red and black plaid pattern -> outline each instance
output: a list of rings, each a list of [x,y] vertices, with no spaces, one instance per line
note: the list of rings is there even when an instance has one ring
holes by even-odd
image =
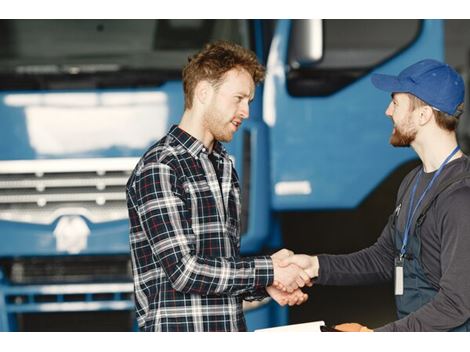
[[[272,262],[269,256],[249,257],[240,257],[240,192],[238,178],[228,154],[220,143],[216,142],[213,151],[213,164],[203,143],[174,125],[168,134],[147,151],[137,165],[127,184],[127,198],[130,221],[130,241],[135,291],[135,300],[138,324],[142,331],[245,331],[246,326],[242,308],[242,300],[263,299],[266,295],[265,287],[273,282]]]

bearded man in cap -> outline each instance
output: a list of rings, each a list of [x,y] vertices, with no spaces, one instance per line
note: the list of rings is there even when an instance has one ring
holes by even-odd
[[[304,268],[309,275],[316,278],[314,284],[341,285],[357,285],[394,280],[398,320],[373,330],[376,331],[470,331],[470,160],[459,148],[456,137],[458,118],[462,114],[465,88],[461,76],[447,64],[434,60],[426,59],[409,66],[397,76],[374,74],[371,79],[375,87],[391,93],[391,101],[385,113],[393,122],[393,131],[389,142],[396,147],[412,147],[423,162],[404,178],[399,188],[395,209],[377,242],[370,247],[349,255],[294,255],[284,260],[282,265],[296,264]],[[348,323],[335,326],[342,331],[374,331],[357,323]]]

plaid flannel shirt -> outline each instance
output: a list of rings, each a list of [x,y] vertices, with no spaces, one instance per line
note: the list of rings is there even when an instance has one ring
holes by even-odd
[[[217,173],[209,157],[208,152],[202,143],[174,125],[168,134],[147,151],[137,165],[127,184],[127,198],[130,221],[130,242],[135,291],[135,303],[139,328],[144,331],[246,331],[246,326],[242,306],[243,299],[253,300],[266,297],[265,287],[273,282],[273,268],[270,256],[240,257],[240,192],[238,178],[226,151],[220,143],[216,142],[213,149],[213,155],[216,159]]]

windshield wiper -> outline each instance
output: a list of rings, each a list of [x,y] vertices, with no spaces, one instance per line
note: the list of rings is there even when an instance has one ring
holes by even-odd
[[[36,75],[52,75],[71,74],[69,75],[84,74],[101,73],[108,72],[116,72],[122,69],[121,65],[115,64],[83,64],[75,65],[69,64],[61,65],[49,64],[44,65],[20,65],[15,67],[15,73],[19,74]]]

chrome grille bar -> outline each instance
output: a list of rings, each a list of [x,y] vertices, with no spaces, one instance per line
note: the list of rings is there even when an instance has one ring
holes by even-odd
[[[59,215],[76,213],[87,217],[92,221],[97,223],[127,218],[127,209],[125,201],[125,185],[133,169],[138,162],[138,158],[100,158],[98,159],[37,160],[0,161],[0,220],[47,224],[53,222]]]

